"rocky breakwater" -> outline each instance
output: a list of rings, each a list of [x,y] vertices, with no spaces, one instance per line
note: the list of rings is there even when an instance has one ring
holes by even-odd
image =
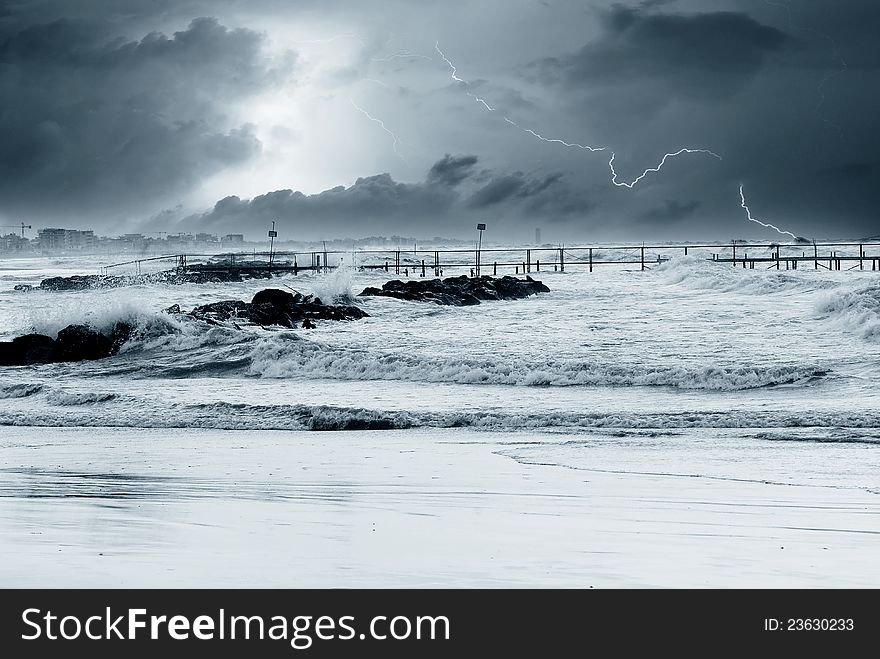
[[[475,305],[487,300],[502,300],[519,299],[550,290],[546,285],[527,276],[524,280],[511,276],[496,277],[484,276],[471,278],[463,275],[444,279],[422,279],[405,281],[393,280],[383,285],[381,289],[369,287],[362,292],[360,296],[382,296],[411,301],[424,301],[444,305],[460,306]]]
[[[361,309],[352,305],[332,305],[323,303],[320,298],[311,295],[305,296],[297,292],[293,293],[278,289],[265,289],[255,294],[250,303],[238,300],[226,300],[197,307],[186,315],[211,323],[231,321],[241,321],[262,326],[278,326],[290,328],[315,326],[313,321],[320,320],[340,321],[361,319],[369,315]],[[173,307],[165,311],[172,313],[184,313]]]
[[[0,342],[0,366],[13,366],[101,359],[115,354],[125,341],[129,339],[134,329],[132,325],[124,322],[117,322],[107,334],[98,331],[88,326],[78,324],[70,325],[59,331],[56,338],[34,333],[17,337],[9,342]]]
[[[369,315],[357,306],[324,304],[319,298],[275,289],[264,289],[254,295],[250,303],[238,300],[228,300],[197,307],[189,312],[183,312],[178,304],[166,309],[166,313],[212,324],[226,324],[241,329],[240,323],[266,327],[271,326],[312,328],[316,321],[356,320]],[[20,336],[8,342],[0,342],[0,366],[14,366],[102,359],[116,354],[122,345],[137,332],[134,325],[121,321],[115,324],[109,332],[104,333],[86,325],[70,325],[61,330],[55,339],[48,336],[34,333]]]

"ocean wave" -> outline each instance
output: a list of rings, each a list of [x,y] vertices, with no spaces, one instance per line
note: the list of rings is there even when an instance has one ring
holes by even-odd
[[[108,392],[74,392],[62,390],[55,390],[47,393],[46,398],[50,404],[62,406],[74,406],[107,402],[118,398],[117,394]]]
[[[18,383],[16,384],[0,386],[0,399],[17,398],[24,398],[39,393],[43,388],[43,384],[33,383]]]
[[[345,380],[398,380],[468,384],[485,384],[531,386],[665,386],[687,389],[730,391],[806,382],[828,375],[827,370],[813,365],[793,364],[768,367],[649,367],[637,365],[603,364],[581,360],[531,362],[502,355],[484,359],[460,357],[427,357],[404,353],[381,353],[358,349],[333,348],[305,340],[294,342],[265,339],[257,342],[251,355],[251,374],[266,378],[310,377]]]
[[[880,412],[851,412],[833,411],[813,413],[774,411],[622,412],[556,412],[510,413],[497,409],[474,411],[435,411],[387,410],[321,405],[253,405],[223,402],[195,405],[170,405],[166,407],[122,407],[108,400],[107,405],[89,407],[87,412],[75,407],[18,411],[0,410],[0,425],[29,426],[115,427],[306,431],[331,430],[380,430],[430,428],[468,428],[504,432],[531,431],[599,432],[603,434],[651,431],[665,432],[688,429],[775,429],[774,439],[784,437],[780,429],[825,429],[851,441],[876,442],[880,419]]]
[[[810,271],[803,271],[799,274],[782,271],[762,269],[744,269],[728,263],[716,263],[699,257],[688,256],[673,258],[653,268],[654,272],[660,274],[665,282],[671,284],[681,284],[694,289],[761,295],[796,290],[819,290],[833,288],[839,284],[834,281],[824,279]]]
[[[815,307],[817,312],[846,330],[853,333],[866,340],[873,341],[880,341],[880,284],[874,283],[870,285],[847,291],[835,291],[825,294]]]

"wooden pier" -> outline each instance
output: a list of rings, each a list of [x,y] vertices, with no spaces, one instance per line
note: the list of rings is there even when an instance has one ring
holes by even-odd
[[[672,244],[544,246],[471,249],[377,249],[342,251],[289,252],[285,251],[228,253],[214,256],[203,254],[180,254],[152,257],[111,264],[101,268],[101,274],[120,273],[129,267],[138,275],[155,268],[164,272],[191,273],[250,273],[277,274],[322,273],[344,266],[367,270],[382,270],[396,277],[437,277],[464,274],[524,274],[581,269],[591,272],[600,267],[614,266],[644,271],[678,256],[688,256],[744,269],[859,271],[880,271],[880,241],[820,243],[756,243],[736,241],[724,244]]]

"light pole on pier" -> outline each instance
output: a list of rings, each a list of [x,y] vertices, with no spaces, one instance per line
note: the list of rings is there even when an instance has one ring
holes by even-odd
[[[482,233],[486,228],[486,223],[478,223],[476,227],[478,231],[478,242],[477,246],[475,262],[476,270],[476,274],[479,278],[480,274],[480,259],[481,243]]]
[[[272,229],[268,231],[268,236],[270,239],[269,263],[270,270],[273,263],[274,253],[274,239],[278,235],[276,229],[275,231],[276,222],[272,220]]]

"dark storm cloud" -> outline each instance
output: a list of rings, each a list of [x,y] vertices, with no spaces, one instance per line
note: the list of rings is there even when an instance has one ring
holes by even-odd
[[[875,0],[768,2],[760,0],[623,0],[619,3],[512,3],[507,0],[425,2],[333,0],[34,0],[0,1],[0,122],[0,214],[39,224],[87,225],[107,233],[161,228],[190,213],[188,229],[203,219],[217,229],[263,235],[265,220],[314,222],[302,230],[352,235],[385,231],[454,235],[454,226],[470,233],[475,216],[520,238],[530,235],[538,219],[564,239],[630,236],[654,238],[775,236],[744,219],[737,188],[743,182],[753,213],[802,236],[877,234],[876,208],[880,205],[880,130],[880,49],[876,48],[880,6]],[[612,186],[606,157],[612,150],[621,180],[630,181],[682,146],[713,149],[724,159],[682,154],[631,189]],[[405,160],[395,155],[387,134],[352,110],[351,97],[398,134]],[[504,121],[504,116],[548,138],[609,148],[599,154],[544,141]],[[437,39],[468,84],[457,84],[432,48]],[[271,54],[289,45],[302,51],[297,62]],[[466,92],[486,98],[494,113],[474,101]],[[238,193],[205,212],[215,199]]]
[[[86,21],[64,19],[12,29],[0,37],[0,94],[5,100],[0,115],[6,138],[0,143],[0,191],[9,207],[26,206],[30,212],[88,211],[103,215],[134,210],[182,192],[208,174],[248,160],[261,151],[251,125],[228,125],[224,103],[257,91],[274,80],[277,73],[266,66],[261,55],[262,35],[248,29],[230,29],[211,18],[196,18],[188,27],[169,36],[153,32],[136,41],[118,38],[107,41],[105,28]]]
[[[451,186],[457,185],[473,174],[473,169],[477,162],[477,157],[472,155],[454,157],[447,153],[443,158],[435,163],[430,169],[427,176],[427,182]]]
[[[665,200],[661,206],[649,209],[642,213],[641,217],[647,220],[654,221],[674,221],[683,219],[692,215],[700,208],[701,202],[697,200],[693,200],[686,202],[682,202],[675,200]]]
[[[656,3],[651,3],[648,7],[639,8],[616,6],[602,14],[603,35],[572,54],[540,60],[532,65],[543,76],[555,80],[573,90],[590,88],[595,85],[631,84],[635,82],[670,88],[678,92],[704,97],[726,98],[759,70],[766,55],[783,47],[788,36],[778,29],[761,24],[747,14],[725,11],[692,14],[654,13],[650,11]]]
[[[459,189],[479,161],[474,155],[454,156],[448,154],[431,166],[422,182],[410,183],[397,182],[388,173],[360,178],[350,187],[339,186],[313,195],[291,190],[279,190],[245,200],[233,195],[218,201],[210,212],[184,218],[182,228],[206,227],[213,231],[243,231],[255,233],[273,220],[300,227],[308,233],[303,238],[340,237],[347,231],[365,233],[372,229],[390,231],[404,228],[417,234],[422,227],[429,232],[442,225],[450,232],[468,228],[483,210],[491,206],[501,206],[508,217],[552,220],[571,213],[585,214],[594,206],[583,192],[565,185],[559,173],[534,178],[519,172],[506,175],[483,170],[480,177],[491,177],[488,183],[471,193]]]

